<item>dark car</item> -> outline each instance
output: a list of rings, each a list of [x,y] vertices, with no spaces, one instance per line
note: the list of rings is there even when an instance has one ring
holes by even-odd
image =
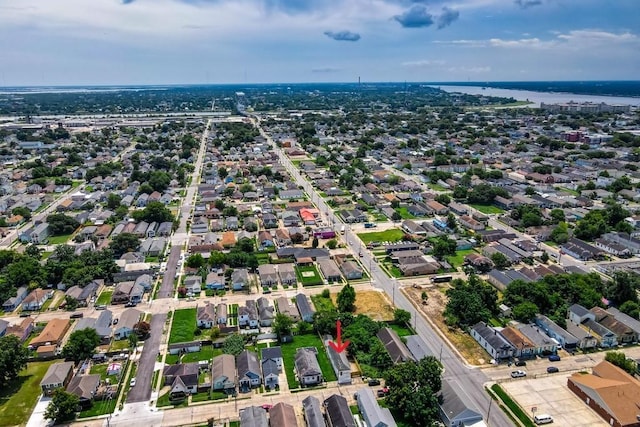
[[[20,315],[21,318],[28,317],[30,317],[30,313],[26,312],[21,312]]]
[[[519,360],[514,363],[516,367],[517,366],[526,366],[526,361],[520,360]]]
[[[380,397],[385,397],[385,394],[383,390],[379,389],[378,391],[377,389],[377,397],[382,398]]]
[[[71,313],[70,318],[73,319],[77,318],[81,318],[83,317],[83,313],[77,312],[72,314]]]
[[[559,361],[561,360],[560,356],[556,355],[550,355],[549,357],[548,355],[548,360],[550,361],[557,362],[555,361]]]
[[[554,366],[551,366],[547,368],[547,373],[555,373],[559,372],[559,370],[558,368]]]
[[[368,380],[368,385],[371,386],[376,386],[380,385],[380,381],[377,379],[372,379]]]

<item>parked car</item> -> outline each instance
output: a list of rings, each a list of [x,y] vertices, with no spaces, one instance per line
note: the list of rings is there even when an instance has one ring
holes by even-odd
[[[83,317],[83,313],[79,312],[77,312],[72,314],[71,313],[70,318],[73,319],[77,318],[81,318]]]
[[[521,367],[522,366],[526,366],[526,361],[520,360],[519,360],[515,362],[515,366]]]
[[[514,378],[524,377],[526,376],[526,372],[522,370],[516,370],[511,372],[511,377]]]
[[[96,305],[95,308],[95,310],[106,310],[106,305]]]
[[[549,366],[548,368],[547,366],[547,373],[555,373],[559,372],[559,369],[557,367],[553,366]]]
[[[549,357],[548,355],[548,360],[553,362],[560,361],[561,359],[561,357],[557,355],[550,355]]]
[[[119,321],[119,320],[118,318],[114,318],[112,323],[113,325],[117,325]]]
[[[30,317],[30,313],[26,312],[21,312],[20,315],[21,318]]]
[[[133,377],[130,381],[130,387],[134,387],[136,384],[136,377]]]
[[[376,386],[380,385],[380,381],[377,379],[372,379],[368,380],[368,385],[371,386]]]

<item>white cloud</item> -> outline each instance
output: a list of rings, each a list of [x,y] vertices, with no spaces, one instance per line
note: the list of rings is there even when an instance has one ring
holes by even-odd
[[[462,73],[460,74],[468,73],[477,74],[488,73],[492,70],[490,66],[456,66],[454,67],[448,67],[448,71],[455,73]]]
[[[447,62],[443,60],[418,60],[416,61],[411,61],[403,62],[401,65],[405,67],[418,68],[428,68],[442,66]]]

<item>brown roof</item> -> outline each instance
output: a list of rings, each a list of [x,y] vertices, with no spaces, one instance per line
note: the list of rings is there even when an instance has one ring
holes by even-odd
[[[282,402],[278,402],[270,411],[270,423],[272,426],[285,427],[297,427],[298,425],[294,408],[290,405]]]
[[[221,242],[224,248],[225,247],[230,247],[235,245],[236,243],[236,237],[234,232],[232,231],[227,231],[223,233],[222,232],[222,237]]]
[[[502,330],[501,333],[503,336],[505,338],[518,349],[535,348],[536,346],[518,330],[511,327],[507,327]]]
[[[640,381],[625,372],[621,369],[604,360],[593,368],[593,374],[588,374],[574,373],[567,381],[573,384],[592,396],[601,407],[608,409],[608,413],[619,422],[622,426],[629,425],[637,425],[638,420],[636,418],[639,413],[640,403]],[[598,400],[595,395],[600,398]]]
[[[68,329],[70,325],[69,319],[51,319],[47,324],[41,333],[30,342],[31,347],[38,347],[47,343],[56,344],[60,342],[64,336]]]
[[[14,324],[7,327],[6,331],[6,335],[10,334],[14,335],[20,339],[22,339],[24,335],[26,330],[32,325],[34,321],[32,317],[27,317],[22,320],[19,324]]]

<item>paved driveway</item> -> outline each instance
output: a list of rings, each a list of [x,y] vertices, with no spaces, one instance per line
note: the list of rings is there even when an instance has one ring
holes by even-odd
[[[151,333],[149,338],[145,341],[141,355],[138,364],[138,368],[136,374],[136,385],[130,389],[127,398],[127,403],[131,403],[147,401],[151,398],[151,384],[153,377],[154,369],[163,329],[167,316],[166,314],[154,314],[151,320]]]

